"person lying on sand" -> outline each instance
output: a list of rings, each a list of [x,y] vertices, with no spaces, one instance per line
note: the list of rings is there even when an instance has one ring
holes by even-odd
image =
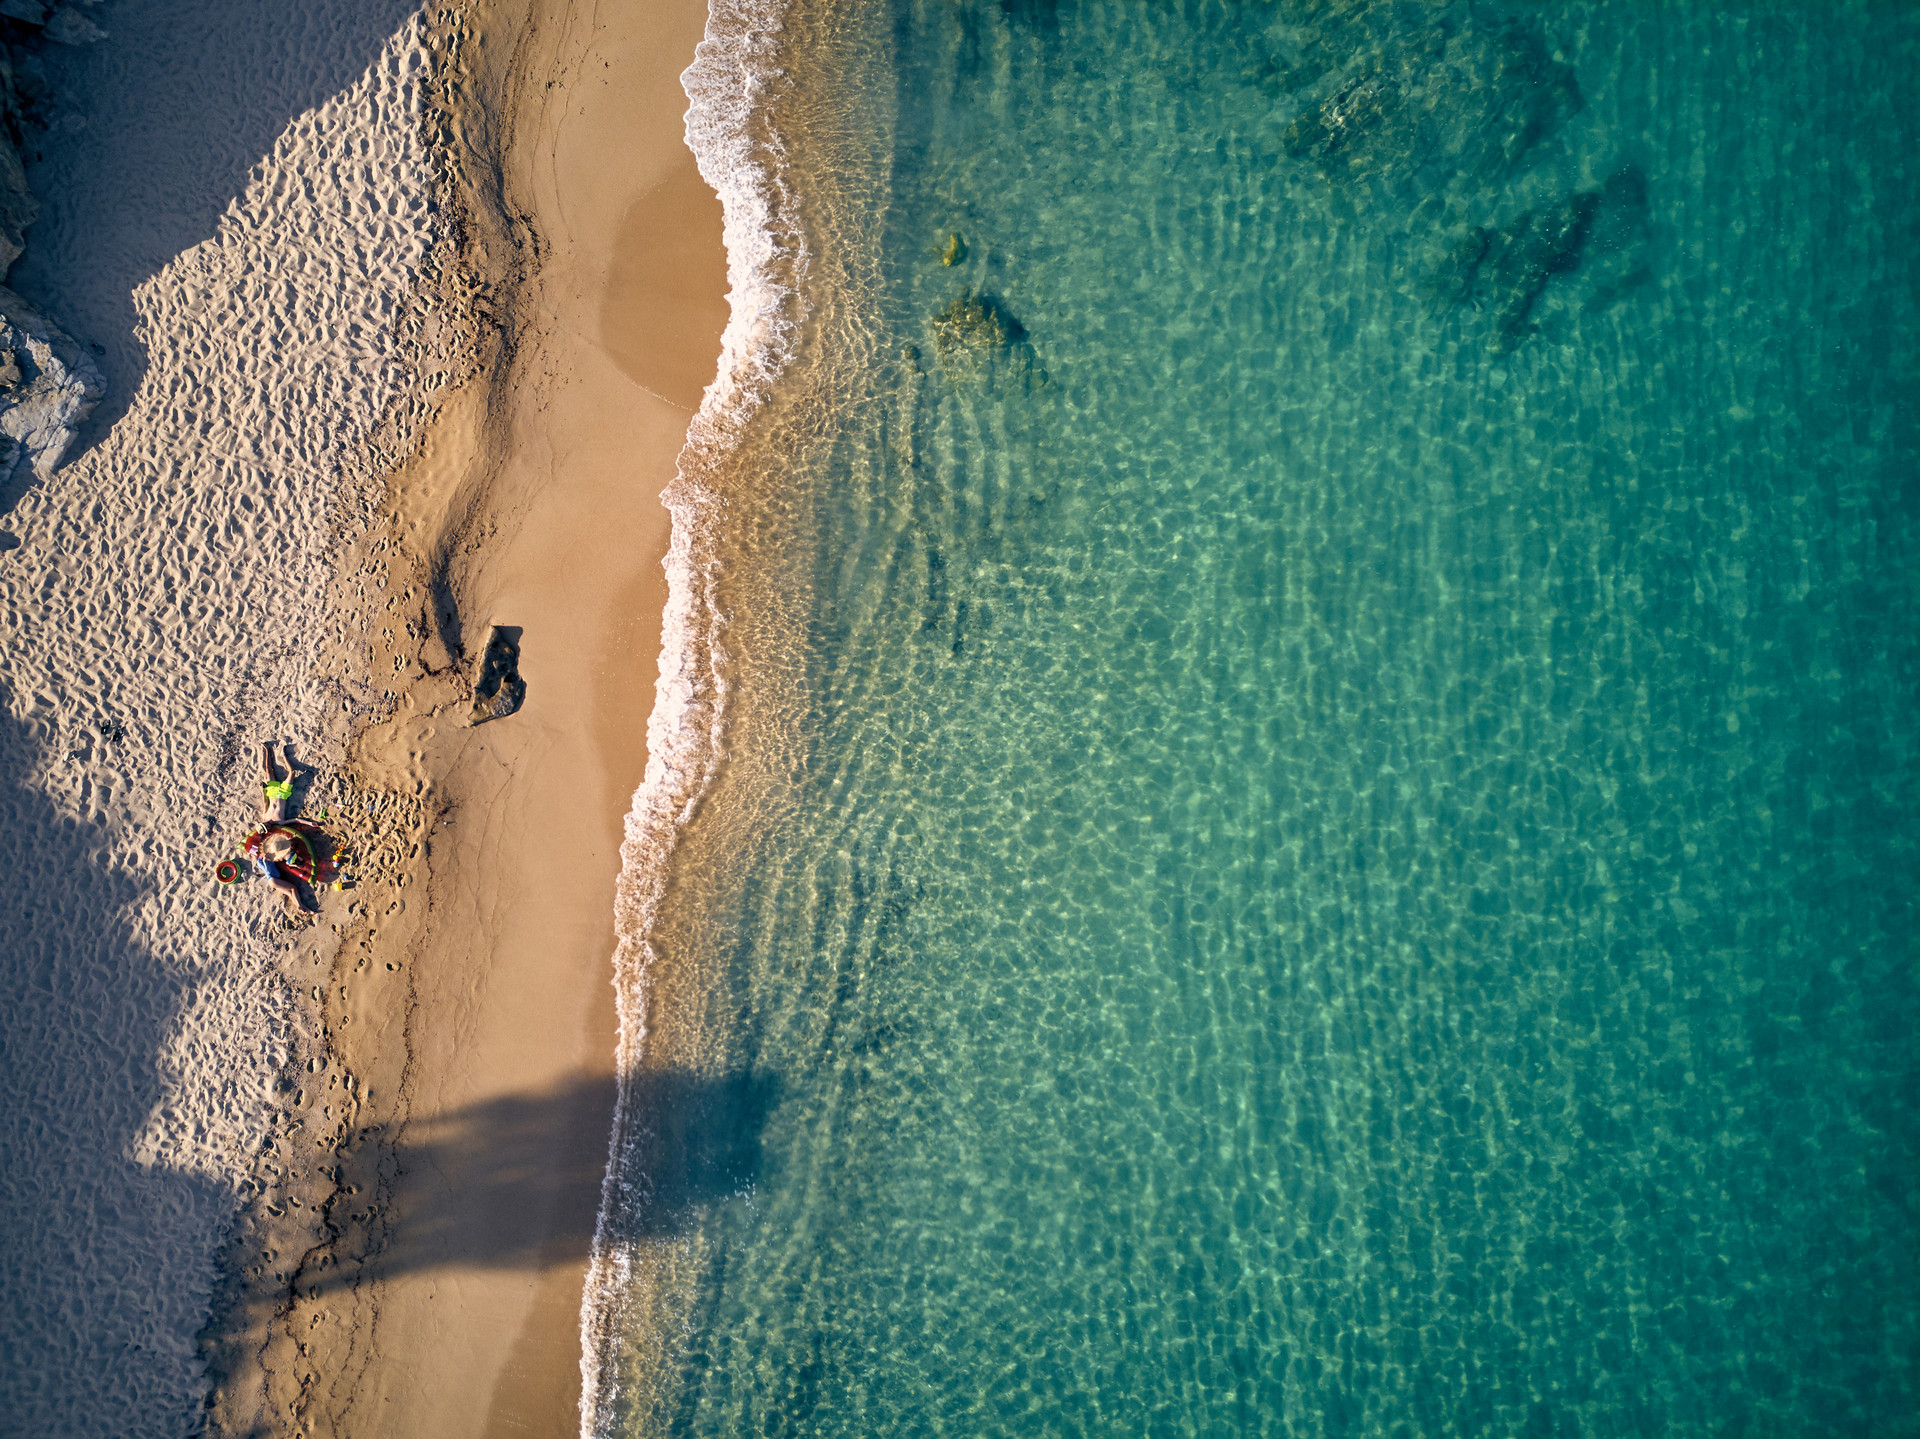
[[[269,831],[260,845],[259,853],[253,855],[253,863],[257,872],[266,879],[283,900],[290,917],[297,917],[304,912],[298,889],[283,866],[294,854],[294,842],[285,832]]]
[[[291,803],[293,784],[293,769],[287,746],[283,743],[280,747],[281,764],[286,771],[286,780],[277,780],[272,758],[273,745],[264,742],[260,748],[261,774],[263,797],[260,813],[261,821],[269,823],[285,820]]]

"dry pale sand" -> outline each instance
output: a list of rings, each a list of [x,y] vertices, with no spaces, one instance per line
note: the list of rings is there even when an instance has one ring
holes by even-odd
[[[578,1429],[580,1296],[606,1157],[614,1094],[613,907],[623,822],[646,765],[645,735],[660,647],[668,516],[658,501],[717,360],[727,312],[721,210],[683,143],[680,79],[706,23],[700,0],[641,6],[574,0],[500,0],[472,7],[447,40],[463,67],[445,133],[461,163],[463,230],[472,307],[497,322],[419,451],[390,484],[385,521],[347,552],[335,597],[348,610],[373,581],[353,659],[395,694],[391,717],[346,734],[352,794],[386,796],[386,833],[406,842],[351,914],[327,925],[307,959],[324,1002],[324,1044],[300,1100],[324,1112],[290,1166],[325,1177],[305,1210],[256,1217],[229,1255],[242,1283],[213,1342],[222,1430],[404,1436],[556,1434]],[[474,726],[470,681],[492,626],[517,636],[527,699],[518,713]]]
[[[336,618],[325,605],[335,536],[357,532],[391,460],[410,447],[421,327],[406,305],[434,248],[431,163],[418,120],[430,53],[414,0],[312,0],[296,25],[255,0],[198,0],[198,4],[111,7],[106,41],[50,58],[59,101],[32,177],[45,207],[10,282],[96,350],[113,389],[63,468],[39,482],[23,471],[0,497],[0,1041],[8,1100],[0,1109],[0,1429],[13,1433],[137,1436],[190,1432],[206,1392],[193,1337],[205,1320],[220,1242],[286,1117],[275,1086],[308,1036],[283,978],[287,933],[254,892],[221,893],[211,875],[257,801],[246,746],[271,733],[310,763],[343,695],[314,661]]]

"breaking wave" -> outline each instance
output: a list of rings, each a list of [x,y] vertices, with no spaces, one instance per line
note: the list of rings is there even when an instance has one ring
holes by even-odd
[[[804,314],[802,295],[810,257],[769,100],[784,81],[780,65],[790,0],[712,0],[704,39],[681,81],[690,101],[685,135],[702,175],[723,201],[731,309],[716,378],[707,389],[678,461],[676,479],[662,497],[671,515],[667,600],[645,775],[626,820],[616,904],[615,990],[618,1015],[618,1096],[582,1309],[582,1435],[604,1433],[616,1396],[614,1356],[633,1256],[618,1234],[618,1216],[645,1199],[645,1176],[626,1172],[634,1070],[644,1052],[652,933],[677,838],[710,786],[722,755],[727,704],[725,617],[718,600],[718,541],[727,504],[713,477],[794,357]]]

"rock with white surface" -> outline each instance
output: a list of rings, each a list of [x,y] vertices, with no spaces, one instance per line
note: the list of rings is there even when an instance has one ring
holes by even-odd
[[[58,466],[78,430],[105,392],[102,377],[85,349],[13,292],[0,286],[0,484],[13,477],[22,464],[29,466],[35,479],[45,480]]]

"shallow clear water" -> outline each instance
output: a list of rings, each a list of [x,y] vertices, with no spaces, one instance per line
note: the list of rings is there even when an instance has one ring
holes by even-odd
[[[923,0],[870,25],[827,15],[818,33],[881,57],[886,86],[819,99],[795,130],[838,137],[882,182],[800,190],[849,239],[810,348],[742,451],[724,551],[732,689],[727,767],[684,836],[659,924],[653,1024],[625,1233],[636,1246],[612,1429],[682,1434],[1694,1435],[1914,1433],[1915,427],[1913,13],[1900,7],[1547,5],[1503,19],[1486,7]]]

